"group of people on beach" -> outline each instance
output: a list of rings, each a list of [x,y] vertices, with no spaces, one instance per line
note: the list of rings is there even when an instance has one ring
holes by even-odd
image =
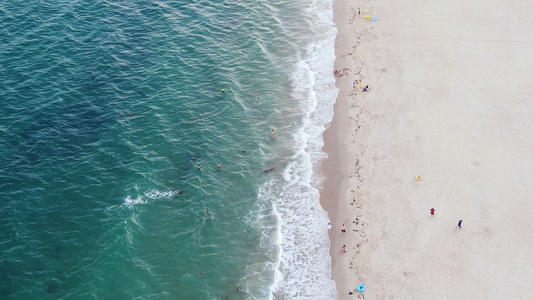
[[[356,83],[359,81],[360,89],[362,89],[362,92],[368,92],[369,90],[369,85],[367,85],[363,87],[361,81],[357,80],[353,83],[354,92],[356,88]],[[344,73],[343,71],[347,69],[342,69],[344,70],[334,70],[334,73],[335,77],[341,77],[345,74]]]
[[[342,224],[341,227],[341,232],[342,234],[346,234],[346,228],[345,224]],[[459,220],[458,223],[457,227],[460,229],[462,228],[462,224],[463,220]],[[430,211],[431,216],[434,216],[436,210],[433,208],[431,208]],[[342,248],[342,252],[347,252],[347,248],[346,245],[343,245]],[[332,227],[331,223],[328,223],[328,233],[331,231]]]
[[[346,228],[345,224],[342,224],[341,229],[341,231],[344,235],[346,232]],[[342,250],[345,254],[347,252],[347,248],[346,245],[344,245],[342,246]],[[332,228],[331,223],[328,223],[328,232],[330,232],[331,228]]]
[[[433,208],[431,208],[430,211],[431,216],[434,216],[435,215],[435,211],[437,211]],[[457,227],[460,229],[462,228],[462,220],[459,220],[458,223]]]
[[[343,224],[341,226],[341,232],[344,234],[346,234],[346,226],[347,225]],[[328,233],[330,233],[332,228],[332,226],[330,222],[328,222]],[[345,254],[347,252],[347,248],[346,245],[344,245],[342,246],[342,250]]]

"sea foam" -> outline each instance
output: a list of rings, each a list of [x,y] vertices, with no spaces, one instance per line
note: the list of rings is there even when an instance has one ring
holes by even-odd
[[[319,194],[324,178],[320,173],[320,164],[328,156],[322,151],[323,143],[323,133],[333,116],[333,108],[338,92],[332,75],[334,60],[334,42],[337,31],[332,20],[332,3],[328,0],[317,0],[310,3],[306,11],[314,22],[311,27],[315,34],[302,57],[296,64],[292,75],[291,96],[300,105],[304,112],[300,127],[292,134],[292,147],[294,154],[280,176],[272,179],[267,185],[272,195],[272,201],[279,218],[279,259],[276,270],[275,281],[271,288],[272,292],[271,298],[282,299],[337,299],[335,284],[331,277],[331,259],[329,253],[330,244],[327,232],[328,216],[320,205]]]

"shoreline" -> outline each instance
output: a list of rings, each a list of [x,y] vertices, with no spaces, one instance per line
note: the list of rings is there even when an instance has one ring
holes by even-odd
[[[336,87],[340,90],[334,108],[334,116],[330,126],[324,131],[324,152],[328,154],[328,158],[323,162],[323,172],[326,178],[324,182],[324,188],[321,193],[321,204],[328,213],[333,228],[330,233],[330,254],[332,261],[332,276],[336,284],[338,299],[344,299],[349,295],[347,291],[355,289],[354,280],[363,283],[356,272],[356,263],[354,254],[360,254],[361,247],[367,237],[362,224],[370,216],[370,212],[363,212],[361,204],[357,199],[364,199],[360,171],[363,150],[364,131],[362,127],[364,95],[358,81],[364,81],[362,74],[363,60],[364,54],[359,36],[355,31],[355,27],[359,22],[354,18],[361,17],[358,10],[357,1],[341,0],[336,0],[333,7],[334,13],[334,21],[338,31],[335,43],[335,53],[336,57],[334,69],[343,71],[343,75],[336,78]],[[347,229],[345,234],[341,234],[341,227],[344,223]],[[344,244],[347,248],[346,254],[342,251]],[[345,7],[351,6],[350,11]]]
[[[533,292],[528,283],[533,279],[533,259],[528,255],[533,249],[533,223],[528,216],[533,210],[533,193],[528,180],[533,161],[529,148],[533,148],[532,88],[529,83],[533,68],[533,62],[528,58],[533,48],[529,32],[533,31],[533,24],[527,23],[527,15],[533,8],[514,3],[508,6],[492,0],[482,5],[454,1],[450,3],[416,1],[408,7],[383,1],[335,0],[333,8],[337,34],[335,42],[335,70],[343,70],[343,76],[335,79],[339,91],[331,123],[324,133],[324,151],[329,156],[323,163],[324,185],[319,201],[331,220],[330,251],[333,278],[336,284],[339,299],[367,298],[372,299],[453,299],[462,298],[477,299],[524,298]],[[503,10],[516,12],[512,21],[501,16]],[[361,282],[368,288],[363,294],[353,291]],[[371,89],[364,94],[359,87],[359,79]],[[363,17],[367,15],[380,17],[376,23]],[[500,282],[507,282],[508,288],[498,289]],[[341,224],[347,225],[346,234],[341,233]],[[464,220],[462,228],[457,227],[458,220]],[[430,215],[430,208],[436,208],[435,216]],[[343,254],[342,245],[349,250]]]

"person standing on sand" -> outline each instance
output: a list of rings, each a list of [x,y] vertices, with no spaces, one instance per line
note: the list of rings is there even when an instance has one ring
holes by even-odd
[[[328,223],[328,233],[330,233],[330,232],[332,228],[332,227],[331,223]]]
[[[341,231],[344,235],[346,232],[346,228],[345,224],[342,224],[341,229]]]
[[[434,216],[435,210],[436,209],[432,208],[430,210],[431,215]]]
[[[459,229],[461,229],[462,224],[462,220],[459,220],[458,225]]]
[[[344,244],[342,248],[343,252],[347,252],[347,248]]]

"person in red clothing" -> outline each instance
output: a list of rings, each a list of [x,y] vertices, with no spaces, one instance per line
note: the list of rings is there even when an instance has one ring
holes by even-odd
[[[432,208],[430,210],[431,215],[434,216],[435,210],[436,209]]]

